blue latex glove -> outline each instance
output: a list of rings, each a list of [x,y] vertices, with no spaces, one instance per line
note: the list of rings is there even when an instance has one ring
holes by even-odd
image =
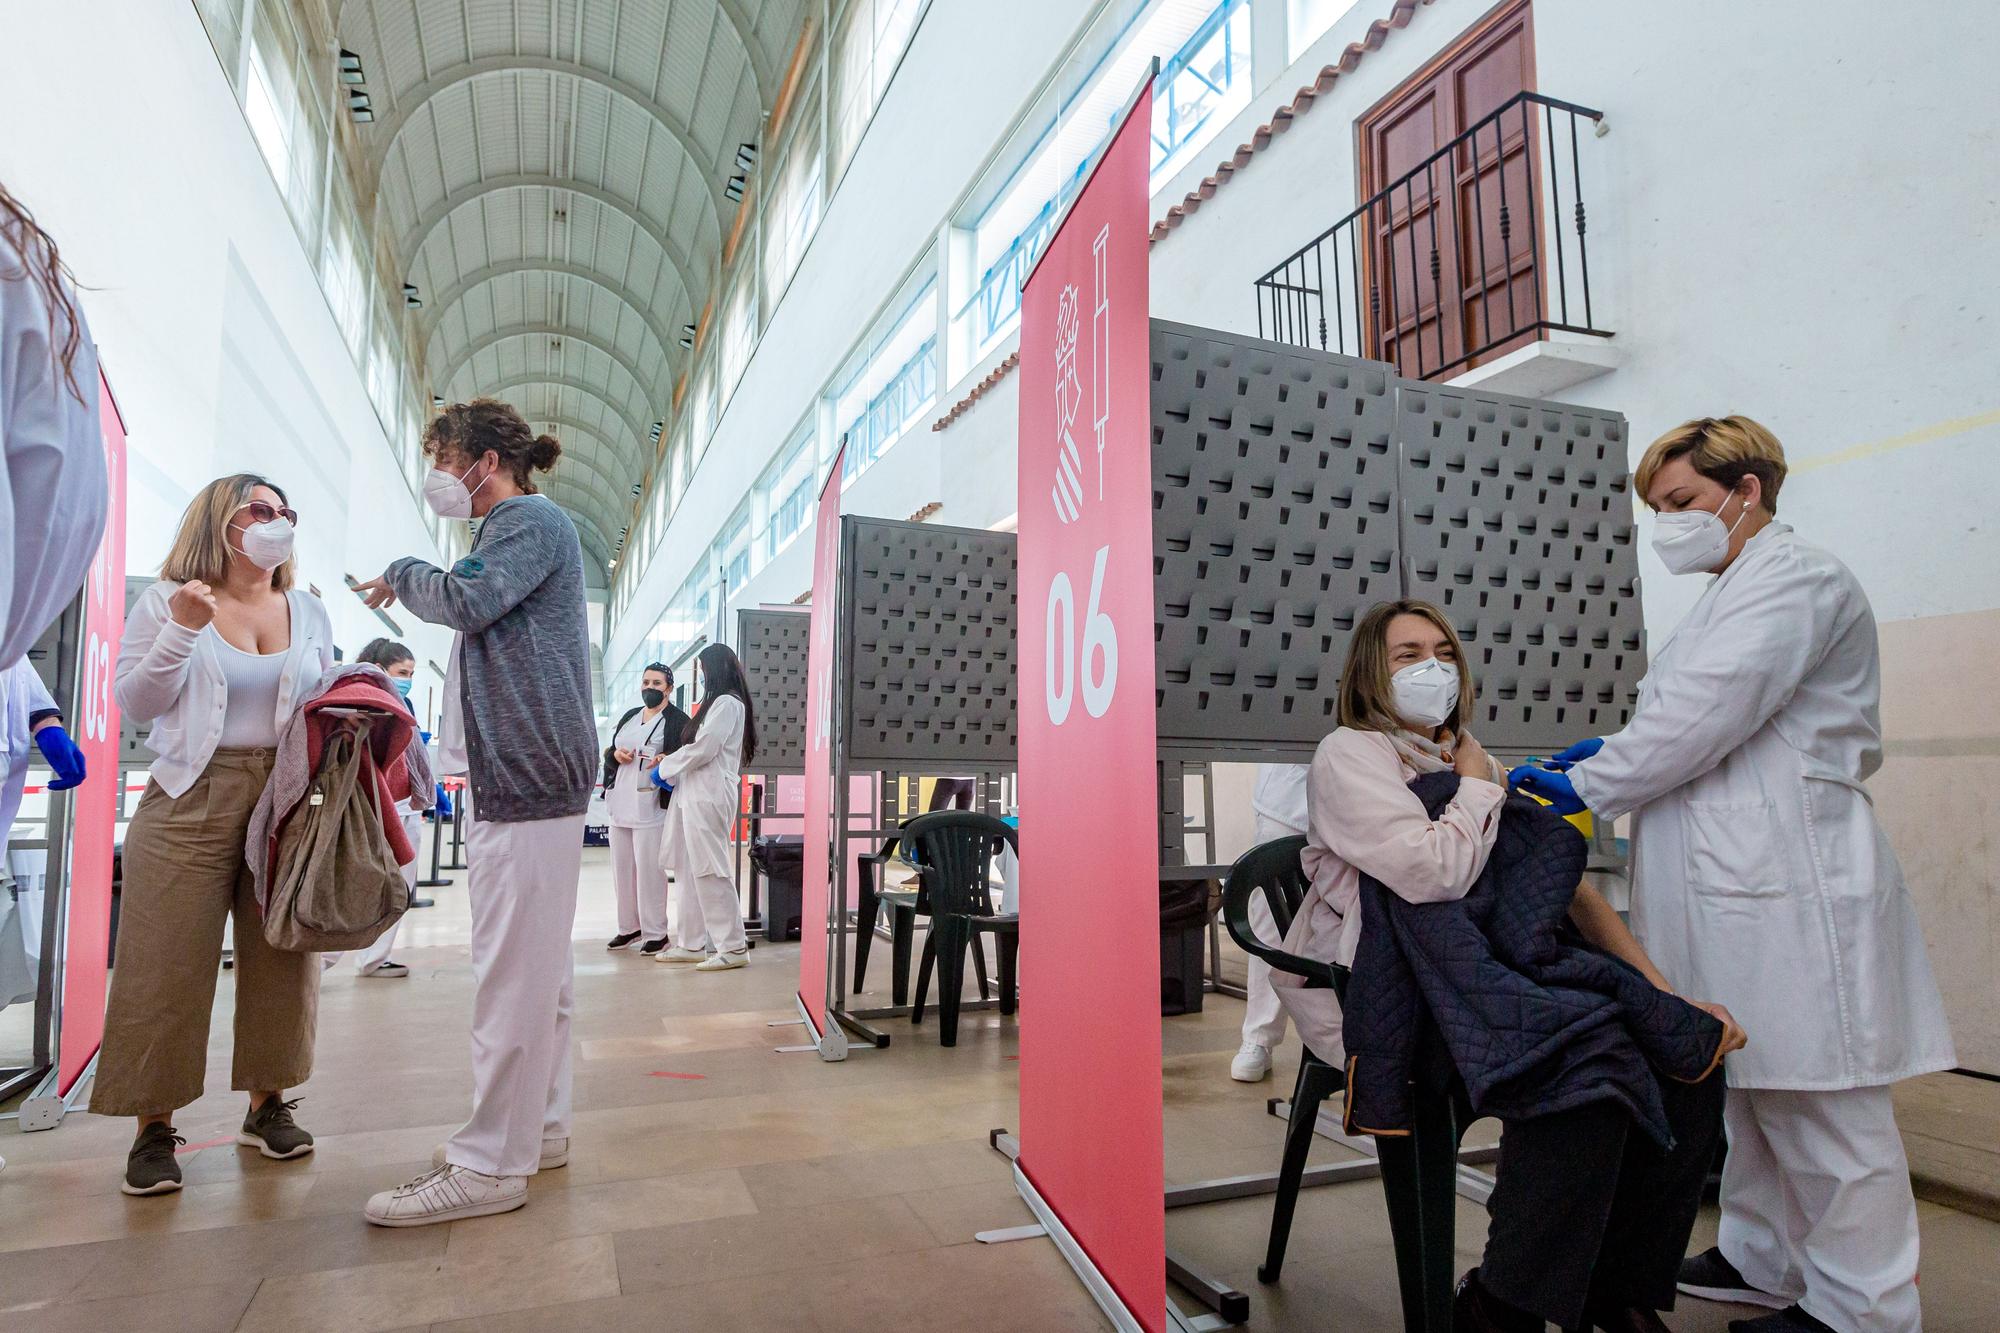
[[[1585,803],[1578,797],[1568,776],[1564,773],[1532,764],[1524,764],[1510,771],[1508,775],[1509,786],[1550,801],[1552,810],[1561,815],[1578,813],[1586,808]]]
[[[672,792],[674,788],[673,784],[662,778],[656,765],[648,770],[648,776],[653,786],[662,791]]]
[[[87,770],[84,756],[60,724],[44,726],[33,734],[36,744],[56,776],[48,785],[47,790],[53,792],[68,790],[77,786],[86,780]]]
[[[1600,751],[1604,743],[1603,738],[1590,738],[1571,745],[1551,756],[1548,765],[1559,770],[1592,757]]]

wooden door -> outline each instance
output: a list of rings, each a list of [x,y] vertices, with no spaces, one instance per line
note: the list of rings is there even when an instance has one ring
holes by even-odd
[[[1367,251],[1361,258],[1375,354],[1413,377],[1455,374],[1537,337],[1536,243],[1532,223],[1536,204],[1535,107],[1515,107],[1496,122],[1480,122],[1534,84],[1530,0],[1510,0],[1482,20],[1359,120],[1357,128],[1363,198],[1387,191],[1363,220]],[[1477,133],[1440,159],[1439,151],[1477,126]]]

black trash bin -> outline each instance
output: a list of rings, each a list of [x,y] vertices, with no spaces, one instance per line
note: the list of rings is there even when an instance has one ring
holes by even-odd
[[[752,840],[751,860],[765,880],[763,912],[766,940],[773,942],[799,939],[801,934],[803,859],[803,837],[799,835],[759,835]]]
[[[1203,1005],[1203,949],[1208,917],[1209,889],[1205,881],[1165,881],[1160,886],[1161,1000],[1163,1017],[1202,1012]]]

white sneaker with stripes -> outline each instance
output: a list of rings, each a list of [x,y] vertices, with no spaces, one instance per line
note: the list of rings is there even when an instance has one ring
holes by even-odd
[[[461,1166],[449,1164],[434,1168],[397,1189],[373,1195],[363,1210],[367,1221],[375,1225],[391,1227],[420,1226],[506,1212],[522,1207],[527,1201],[528,1178],[524,1176],[493,1177]]]

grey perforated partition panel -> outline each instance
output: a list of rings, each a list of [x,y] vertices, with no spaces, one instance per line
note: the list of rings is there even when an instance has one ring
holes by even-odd
[[[1646,660],[1624,418],[1616,412],[1405,381],[1398,388],[1398,421],[1407,595],[1441,605],[1464,640],[1481,688],[1474,733],[1490,748],[1538,749],[1617,730],[1627,721]]]
[[[1016,539],[1014,534],[847,516],[842,518],[840,582],[843,674],[842,737],[850,770],[877,764],[926,765],[947,773],[954,763],[971,769],[1013,765],[1016,758]]]
[[[746,609],[740,611],[736,650],[745,667],[746,682],[755,711],[758,735],[756,771],[764,773],[795,772],[803,768],[807,687],[807,657],[810,615],[801,611]]]
[[[1354,621],[1371,603],[1398,595],[1393,369],[1385,364],[1321,353],[1207,329],[1154,320],[1151,331],[1157,706],[1161,747],[1181,751],[1307,752],[1337,725],[1337,687]]]

